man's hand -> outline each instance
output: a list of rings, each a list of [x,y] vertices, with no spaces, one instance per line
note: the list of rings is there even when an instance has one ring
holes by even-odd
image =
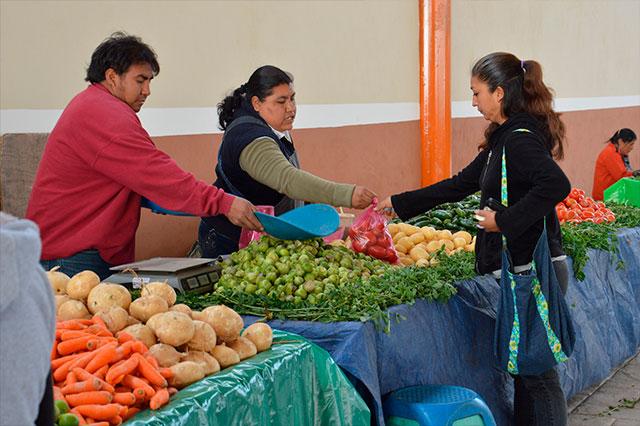
[[[385,215],[389,217],[393,217],[395,216],[395,212],[394,212],[390,197],[387,197],[387,198],[377,204],[375,211],[380,212]]]
[[[234,225],[251,230],[258,231],[263,231],[263,227],[256,217],[254,213],[257,209],[251,203],[243,198],[235,197],[229,211],[226,215],[227,217]]]
[[[352,197],[351,207],[358,209],[363,209],[367,207],[372,203],[373,199],[376,195],[376,194],[366,188],[362,186],[356,186],[353,192]]]
[[[476,210],[475,213],[478,216],[484,217],[484,220],[478,222],[478,227],[483,229],[487,232],[501,232],[495,220],[495,216],[496,212],[492,210]]]

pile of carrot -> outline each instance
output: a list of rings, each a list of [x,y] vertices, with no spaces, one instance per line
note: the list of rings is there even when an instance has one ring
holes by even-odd
[[[167,380],[173,375],[169,368],[161,368],[143,343],[127,333],[121,332],[115,337],[108,329],[100,317],[95,316],[91,319],[77,319],[57,322],[56,337],[51,354],[51,363],[54,381],[54,400],[64,400],[71,408],[70,412],[78,417],[81,425],[105,426],[118,425],[148,407],[155,410],[167,403],[171,395],[177,392],[176,388],[169,387]]]

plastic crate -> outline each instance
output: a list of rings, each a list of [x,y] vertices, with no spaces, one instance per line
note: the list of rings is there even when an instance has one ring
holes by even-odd
[[[623,178],[608,188],[604,190],[604,199],[605,203],[609,201],[617,203],[626,204],[637,207],[640,207],[640,179],[626,177],[628,178]]]
[[[490,410],[478,394],[471,390],[463,387],[442,385],[426,385],[403,388],[390,394],[384,402],[383,409],[386,423],[393,426],[495,426],[495,420]]]

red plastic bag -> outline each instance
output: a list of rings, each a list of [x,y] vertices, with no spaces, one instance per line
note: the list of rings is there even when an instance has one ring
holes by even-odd
[[[251,242],[259,240],[261,236],[266,235],[265,232],[254,231],[242,228],[239,241],[239,249],[242,249],[249,245]],[[270,215],[274,216],[274,206],[263,205],[261,206],[256,206],[257,211]]]
[[[349,235],[352,241],[352,247],[354,251],[366,254],[375,258],[394,264],[398,262],[398,255],[396,251],[390,234],[387,229],[387,219],[381,214],[374,211],[377,201],[375,198],[373,204],[369,207],[356,219],[349,232]]]

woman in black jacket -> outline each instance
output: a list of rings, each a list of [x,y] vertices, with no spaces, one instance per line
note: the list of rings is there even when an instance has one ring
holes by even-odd
[[[480,146],[480,152],[470,164],[453,177],[421,189],[391,196],[379,204],[378,210],[393,209],[403,221],[446,202],[458,201],[475,192],[481,191],[481,208],[485,207],[489,198],[501,200],[501,159],[503,147],[506,151],[509,208],[494,210],[478,210],[477,214],[484,217],[476,240],[476,271],[481,274],[493,273],[498,279],[501,267],[502,234],[506,237],[508,249],[512,257],[515,273],[525,272],[531,268],[532,255],[546,220],[550,250],[563,292],[568,280],[568,271],[562,249],[560,229],[554,206],[568,195],[571,189],[569,181],[553,158],[562,158],[565,127],[552,107],[553,95],[542,79],[542,69],[537,61],[521,61],[512,54],[499,52],[486,55],[473,66],[471,78],[472,103],[491,124],[486,128],[484,141]],[[566,402],[556,371],[552,369],[539,376],[514,376],[515,384],[514,423],[518,425],[565,425],[567,421]]]

